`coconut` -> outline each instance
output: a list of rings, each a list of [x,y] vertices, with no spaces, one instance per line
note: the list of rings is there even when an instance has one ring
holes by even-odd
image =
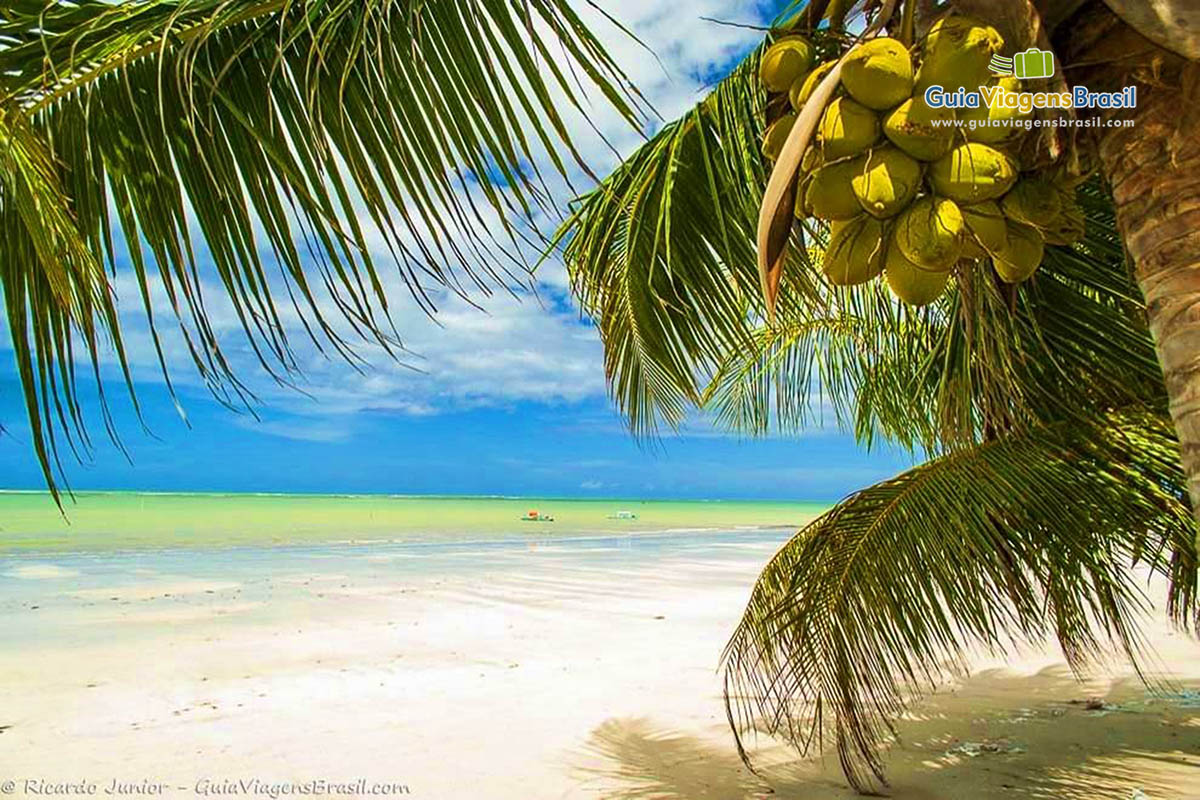
[[[1052,227],[1057,221],[1062,209],[1061,197],[1057,189],[1048,181],[1038,178],[1025,178],[1018,181],[1013,187],[1000,201],[1001,209],[1006,216],[1019,222],[1037,227]]]
[[[1044,253],[1044,240],[1040,231],[1034,227],[1010,220],[1008,224],[1008,233],[1005,246],[993,254],[993,265],[1000,278],[1007,283],[1019,283],[1029,278],[1036,271],[1042,260]]]
[[[940,85],[946,92],[954,92],[961,88],[972,91],[988,84],[991,74],[989,65],[992,55],[1000,53],[1005,41],[995,28],[980,21],[966,16],[948,15],[934,23],[924,41],[920,68],[915,79],[916,91],[922,95],[929,86]]]
[[[985,258],[989,256],[988,252],[984,249],[973,235],[967,230],[962,237],[962,246],[960,254],[960,259],[978,259]]]
[[[844,286],[862,284],[878,276],[883,269],[884,253],[884,223],[864,214],[850,220],[832,222],[829,242],[823,260],[822,270],[831,283]]]
[[[1000,107],[993,107],[981,104],[980,107],[959,109],[958,116],[963,123],[961,127],[967,140],[991,144],[1002,142],[1024,131],[1024,127],[1018,127],[1016,123],[1031,117],[1033,112],[1021,112],[1018,108]],[[1019,91],[1020,81],[1012,76],[996,80],[992,86],[1008,92]]]
[[[962,257],[969,258],[984,258],[1003,247],[1006,241],[1007,229],[1005,218],[998,204],[992,200],[973,205],[960,207],[966,228]]]
[[[1066,192],[1073,197],[1076,188],[1084,183],[1091,177],[1095,170],[1095,166],[1090,164],[1091,154],[1086,152],[1077,153],[1078,159],[1077,163],[1065,161],[1052,169],[1048,176],[1052,183],[1061,191]]]
[[[885,279],[894,295],[908,305],[923,306],[932,302],[942,295],[951,275],[951,271],[934,272],[921,268],[906,258],[898,246],[893,235],[888,247],[885,260]]]
[[[823,155],[827,162],[863,153],[879,138],[880,125],[875,113],[850,98],[842,97],[833,100],[826,109],[820,123],[818,134],[821,142]]]
[[[796,118],[795,114],[787,113],[769,126],[764,134],[762,146],[762,153],[769,161],[775,161],[780,155],[795,122]]]
[[[929,173],[930,182],[935,192],[957,201],[969,204],[997,198],[1007,192],[1018,178],[1016,166],[1008,156],[996,149],[981,143],[970,142],[955,147],[945,156],[932,164]]]
[[[1047,244],[1060,245],[1070,245],[1079,241],[1084,237],[1086,230],[1086,221],[1082,210],[1073,202],[1063,209],[1055,223],[1047,229],[1042,231]]]
[[[805,103],[822,80],[835,65],[836,61],[830,61],[821,64],[794,82],[789,90],[789,101],[793,109],[798,112],[802,110]]]
[[[851,181],[854,194],[864,210],[878,218],[886,218],[896,215],[908,205],[915,196],[921,183],[921,164],[895,147],[883,146],[856,160],[861,162]]]
[[[912,61],[905,46],[897,40],[879,36],[853,48],[846,56],[841,73],[841,82],[851,97],[866,107],[877,110],[893,108],[909,97],[913,87],[914,72]]]
[[[915,201],[897,217],[894,235],[897,245],[906,258],[922,269],[937,271],[949,270],[961,255],[964,224],[963,216],[958,206],[951,200],[926,196]]]
[[[820,152],[818,148],[810,145],[805,151],[802,157],[800,165],[800,174],[810,174],[818,169],[822,164]]]
[[[953,110],[947,108],[931,109],[921,96],[908,99],[885,117],[883,131],[888,140],[914,158],[924,161],[934,161],[946,155],[953,146],[955,129],[953,122],[955,115]],[[934,122],[946,122],[936,126]]]
[[[805,38],[798,36],[792,36],[781,39],[770,46],[764,54],[760,63],[760,79],[767,92],[778,93],[787,93],[795,81],[806,73],[812,67],[814,52],[812,44]]]
[[[808,188],[813,176],[810,174],[801,174],[797,182],[793,208],[795,219],[802,220],[812,216],[811,210],[808,206],[806,200]]]
[[[827,220],[846,220],[862,214],[862,210],[853,187],[853,180],[863,171],[866,155],[858,158],[836,162],[822,167],[813,173],[805,192],[805,209],[810,215]]]

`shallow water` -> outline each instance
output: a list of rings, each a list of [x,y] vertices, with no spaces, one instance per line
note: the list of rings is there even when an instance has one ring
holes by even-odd
[[[80,644],[114,634],[117,623],[122,635],[155,635],[164,625],[194,627],[277,623],[286,618],[312,620],[350,600],[366,603],[436,586],[461,592],[501,592],[511,601],[527,592],[542,593],[578,583],[590,585],[601,574],[613,591],[621,592],[625,578],[654,583],[658,574],[682,567],[694,575],[729,569],[730,560],[760,563],[792,534],[790,529],[777,528],[563,536],[551,539],[508,536],[494,539],[277,545],[12,553],[0,558],[0,637],[10,644],[55,640]]]
[[[823,510],[819,503],[696,501],[656,501],[450,497],[300,495],[166,494],[81,492],[67,502],[65,518],[45,493],[0,492],[0,553],[73,551],[84,552],[158,548],[194,548],[344,542],[438,542],[470,540],[541,540],[588,535],[677,530],[723,530],[798,527]],[[555,522],[524,522],[521,518],[534,509],[554,516]],[[612,519],[619,510],[635,512],[637,520]]]

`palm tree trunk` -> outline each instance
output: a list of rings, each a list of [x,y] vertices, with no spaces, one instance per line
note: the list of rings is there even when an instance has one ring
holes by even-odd
[[[1200,518],[1200,115],[1197,111],[1195,92],[1184,89],[1194,82],[1185,79],[1176,87],[1140,87],[1133,126],[1109,129],[1101,138],[1100,155],[1104,169],[1112,185],[1120,231],[1135,268],[1164,375],[1172,415],[1178,432],[1193,510]]]

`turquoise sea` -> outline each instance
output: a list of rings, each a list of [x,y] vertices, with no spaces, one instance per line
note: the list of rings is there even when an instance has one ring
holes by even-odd
[[[98,492],[80,492],[66,499],[62,513],[45,492],[0,492],[0,554],[39,552],[87,552],[146,549],[284,545],[519,541],[644,533],[796,529],[817,515],[825,507],[815,503],[720,501],[641,501],[600,499],[237,494]],[[555,518],[553,522],[530,522],[523,519],[532,511]],[[617,518],[620,511],[637,515],[632,519]]]

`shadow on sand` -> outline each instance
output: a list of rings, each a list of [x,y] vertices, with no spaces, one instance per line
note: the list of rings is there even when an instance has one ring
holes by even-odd
[[[1026,677],[998,671],[978,673],[956,689],[929,698],[898,726],[903,740],[888,753],[889,796],[911,800],[1013,800],[1127,800],[1144,797],[1153,800],[1200,797],[1200,694],[1152,696],[1135,680],[1102,685],[1099,692],[1108,705],[1104,710],[1089,710],[1077,701],[1096,692],[1076,681],[1065,668],[1054,667]],[[728,733],[715,726],[702,737],[667,729],[646,718],[611,718],[596,728],[572,765],[591,796],[619,800],[748,800],[752,798],[855,798],[843,781],[835,754],[797,760],[790,751],[761,737],[755,762],[763,777],[755,776],[740,762]],[[984,743],[984,753],[968,755]]]

